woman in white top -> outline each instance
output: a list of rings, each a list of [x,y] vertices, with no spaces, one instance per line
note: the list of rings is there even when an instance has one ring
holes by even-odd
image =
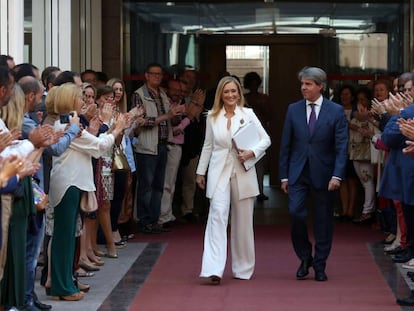
[[[254,271],[255,259],[253,224],[253,217],[254,199],[259,193],[255,166],[246,171],[243,164],[248,159],[261,156],[270,145],[270,139],[252,109],[243,107],[245,102],[239,81],[232,77],[223,77],[218,85],[212,110],[208,114],[206,122],[206,135],[197,170],[196,182],[203,190],[206,184],[206,195],[210,200],[210,207],[204,241],[204,250],[200,277],[208,277],[215,284],[219,284],[224,271],[227,254],[227,228],[230,206],[231,204],[231,237],[232,269],[233,277],[240,279],[250,279]],[[252,121],[257,127],[260,138],[251,150],[236,150],[232,143],[232,137],[238,129],[244,126]],[[204,177],[208,168],[207,185]]]
[[[49,205],[54,208],[54,225],[51,249],[51,294],[57,299],[73,301],[83,299],[83,294],[75,285],[72,278],[75,246],[75,239],[76,223],[78,215],[81,191],[95,191],[91,161],[91,157],[98,158],[112,147],[115,139],[122,131],[125,125],[124,117],[119,117],[111,133],[101,134],[98,138],[84,130],[78,136],[61,156],[53,158],[53,167],[51,173],[49,196]],[[67,83],[60,86],[55,95],[55,113],[60,114],[74,113],[70,118],[77,118],[83,104],[83,98],[81,88],[71,83]],[[64,129],[66,125],[57,120],[55,124],[55,129]]]

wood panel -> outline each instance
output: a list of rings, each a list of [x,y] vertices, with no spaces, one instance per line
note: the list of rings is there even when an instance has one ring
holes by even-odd
[[[272,121],[270,127],[272,142],[271,149],[269,153],[270,157],[269,165],[270,173],[270,184],[275,185],[279,185],[278,169],[279,151],[281,137],[284,120],[288,105],[302,98],[299,81],[297,77],[298,72],[305,66],[320,66],[320,56],[319,40],[316,36],[313,41],[284,44],[271,44],[269,55],[269,94],[271,101]]]
[[[323,63],[322,54],[322,40],[320,36],[312,35],[271,35],[267,36],[245,35],[222,35],[218,36],[202,36],[199,38],[200,48],[200,72],[211,78],[206,80],[206,85],[210,88],[216,86],[218,79],[218,74],[225,70],[226,63],[226,59],[225,51],[226,45],[269,45],[269,95],[271,99],[272,106],[271,107],[272,121],[270,125],[270,134],[272,141],[272,145],[268,152],[270,180],[271,185],[279,185],[278,166],[280,140],[286,111],[289,104],[302,98],[300,91],[300,84],[297,78],[298,71],[306,66],[319,66]]]

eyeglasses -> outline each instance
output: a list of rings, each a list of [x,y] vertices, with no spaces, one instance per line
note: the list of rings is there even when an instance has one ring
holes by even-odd
[[[164,73],[154,72],[146,72],[150,75],[158,76],[162,76],[163,74]]]

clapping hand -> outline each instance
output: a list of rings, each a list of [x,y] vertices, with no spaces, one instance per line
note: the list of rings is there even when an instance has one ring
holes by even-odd
[[[114,125],[116,130],[123,131],[127,126],[127,121],[124,115],[125,114],[119,114],[117,118],[114,121]]]
[[[40,168],[40,163],[38,162],[33,162],[27,159],[23,159],[22,162],[24,164],[19,166],[18,174],[20,177],[21,178],[34,175],[36,171]]]
[[[7,181],[12,177],[18,174],[21,179],[27,176],[32,176],[40,167],[40,163],[37,162],[35,163],[28,159],[26,159],[16,155],[13,155],[2,161],[2,165],[0,173],[0,186],[4,188],[7,184]]]
[[[129,113],[133,120],[137,119],[138,117],[142,117],[145,113],[145,109],[143,105],[137,105],[129,111]]]
[[[365,137],[370,138],[374,135],[374,130],[372,129],[368,126],[363,126],[365,127],[360,127],[358,130],[358,131],[361,135]]]
[[[47,124],[36,127],[29,133],[29,139],[36,148],[48,147],[49,146],[57,142],[61,136],[62,134],[61,132],[57,132],[55,133],[53,126]]]
[[[100,112],[100,116],[103,123],[105,123],[109,124],[110,121],[113,115],[113,105],[110,103],[105,103]]]
[[[96,104],[92,104],[88,106],[87,107],[82,113],[86,119],[87,120],[90,122],[91,119],[98,115],[98,109]]]
[[[410,139],[414,140],[414,120],[412,119],[405,119],[401,118],[396,122],[398,122],[400,130],[402,134]]]
[[[125,120],[125,124],[124,129],[130,128],[133,121],[133,117],[128,113],[122,113],[122,117],[123,116]]]
[[[87,127],[87,131],[91,134],[95,136],[98,134],[99,130],[102,125],[102,121],[100,119],[98,115],[96,115],[90,119],[88,129]]]
[[[142,126],[144,125],[146,121],[144,117],[138,117],[135,121],[136,126],[139,127],[137,126]]]
[[[0,159],[1,164],[0,177],[0,187],[4,187],[7,185],[7,181],[18,173],[21,166],[23,166],[23,160],[19,157],[16,155],[12,155],[5,159],[1,158]]]
[[[382,114],[386,112],[385,105],[385,103],[383,102],[378,101],[375,97],[371,102],[371,110],[370,108],[371,115],[377,119],[379,119]]]
[[[393,115],[398,114],[399,114],[400,110],[403,109],[409,105],[412,101],[412,97],[408,95],[401,93],[397,93],[396,95],[390,94],[390,95],[389,99],[385,101],[385,108],[387,112]]]
[[[22,134],[20,129],[16,128],[14,128],[10,130],[11,135],[13,136],[13,140],[16,140],[20,138]]]
[[[188,105],[187,110],[187,115],[191,120],[196,119],[198,119],[203,111],[204,107],[203,105],[196,104],[192,102]]]
[[[10,132],[6,131],[4,131],[0,129],[0,152],[1,152],[7,147],[13,144],[13,140],[14,140],[13,136]]]
[[[193,93],[191,98],[191,102],[192,102],[199,105],[204,105],[204,101],[205,101],[206,94],[205,90],[201,89],[196,89]]]
[[[402,150],[404,154],[412,156],[414,155],[414,141],[407,141],[405,142],[407,146],[408,147],[403,148]]]
[[[183,113],[183,109],[182,105],[175,105],[177,106],[173,106],[168,110],[168,114],[170,119],[177,116],[181,116]]]

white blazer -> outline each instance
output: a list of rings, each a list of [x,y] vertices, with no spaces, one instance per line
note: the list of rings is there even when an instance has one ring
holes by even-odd
[[[271,144],[270,139],[257,117],[251,108],[240,107],[238,105],[235,110],[235,114],[231,119],[231,129],[227,131],[227,119],[224,115],[225,111],[223,107],[216,119],[213,119],[209,113],[206,122],[206,132],[205,139],[196,173],[199,175],[205,175],[208,168],[206,191],[207,198],[212,198],[216,188],[229,180],[232,173],[235,172],[237,179],[238,190],[240,195],[239,200],[251,197],[257,196],[259,192],[255,167],[246,172],[243,166],[237,159],[237,151],[233,146],[231,138],[238,129],[249,122],[253,122],[257,125],[260,135],[260,139],[252,149],[255,155],[263,153]]]

